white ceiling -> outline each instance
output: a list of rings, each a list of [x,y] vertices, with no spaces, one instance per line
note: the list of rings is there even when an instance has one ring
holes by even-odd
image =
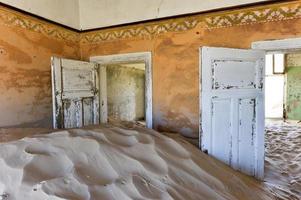
[[[205,11],[222,8],[267,1],[274,1],[272,0],[0,0],[0,2],[13,6],[26,11],[51,20],[73,28],[82,30],[98,28],[123,24],[172,16]]]
[[[79,5],[78,0],[0,0],[0,2],[10,5],[17,8],[28,12],[45,18],[62,24],[73,28],[78,29],[80,28],[79,11]]]

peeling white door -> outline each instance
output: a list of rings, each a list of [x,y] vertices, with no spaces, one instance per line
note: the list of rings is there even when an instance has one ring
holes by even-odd
[[[93,63],[79,61],[52,57],[52,82],[53,104],[53,128],[70,128],[86,126],[86,125],[99,124],[99,82],[98,78],[99,72],[97,64]]]
[[[202,47],[201,52],[201,90],[201,127],[200,136],[201,140],[200,144],[203,151],[229,165],[235,169],[252,176],[263,179],[264,173],[264,84],[264,63],[265,55],[264,51],[221,48]]]

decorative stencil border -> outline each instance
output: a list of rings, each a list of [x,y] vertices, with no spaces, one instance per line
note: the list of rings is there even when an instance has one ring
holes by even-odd
[[[301,1],[295,1],[288,3],[283,3],[236,10],[195,15],[170,19],[125,26],[115,28],[111,28],[95,31],[83,33],[79,33],[38,19],[4,7],[0,7],[0,24],[17,27],[40,33],[53,38],[66,41],[79,42],[82,44],[91,44],[109,41],[132,38],[145,39],[149,39],[163,33],[174,32],[180,32],[190,30],[198,26],[199,28],[211,29],[234,26],[268,22],[273,21],[282,21],[284,20],[301,18]]]
[[[82,33],[80,39],[81,43],[98,43],[98,42],[114,40],[132,38],[136,37],[141,38],[145,38],[149,39],[159,34],[170,32],[174,32],[185,31],[190,30],[196,27],[200,22],[198,18],[190,17],[185,17],[187,18],[182,18],[171,20],[160,22],[145,23],[145,24],[126,26],[127,27],[116,28],[85,33]]]
[[[266,6],[262,8],[248,9],[238,11],[234,11],[215,16],[208,16],[204,18],[206,24],[206,28],[216,28],[233,26],[238,25],[242,25],[255,23],[259,23],[273,21],[279,21],[297,18],[301,18],[301,3],[297,2],[292,4],[292,3],[284,5],[283,4],[270,6]]]
[[[49,23],[43,21],[20,13],[16,11],[3,7],[0,6],[0,24],[3,24],[9,26],[23,28],[32,31],[37,32],[56,39],[75,42],[79,42],[79,34],[74,31],[69,30],[65,28]]]
[[[183,17],[160,21],[122,27],[118,28],[107,29],[80,34],[80,41],[82,44],[89,43],[100,43],[98,42],[117,40],[131,38],[152,38],[157,35],[169,32],[179,32],[193,29],[197,26],[203,28],[210,29],[243,25],[273,21],[279,21],[291,19],[301,18],[301,2],[296,1],[296,2],[277,4],[251,8],[220,12],[209,14],[201,14],[193,16]]]

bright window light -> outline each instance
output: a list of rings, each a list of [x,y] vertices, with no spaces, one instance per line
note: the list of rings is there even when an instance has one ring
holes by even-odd
[[[266,56],[265,63],[266,75],[272,75],[273,73],[273,54],[267,54]]]
[[[274,54],[274,74],[283,74],[284,72],[285,67],[284,62],[285,58],[284,60],[285,57],[284,54],[282,54],[276,53],[278,54]]]

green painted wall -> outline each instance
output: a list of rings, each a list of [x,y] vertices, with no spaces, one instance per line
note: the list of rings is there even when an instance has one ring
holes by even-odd
[[[301,120],[301,55],[300,53],[298,54],[288,54],[287,57],[287,66],[286,70],[287,74],[287,81],[286,79],[287,85],[286,108],[287,119],[296,120]]]

